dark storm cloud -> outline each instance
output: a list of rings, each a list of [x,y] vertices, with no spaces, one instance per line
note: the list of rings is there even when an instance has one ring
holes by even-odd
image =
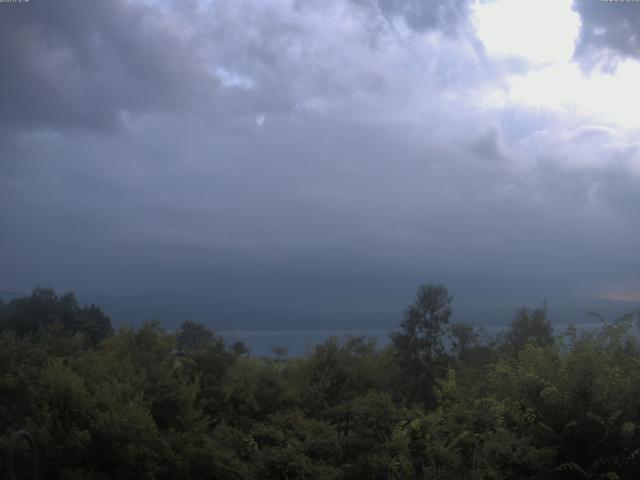
[[[147,7],[123,0],[92,2],[77,0],[35,1],[28,3],[2,5],[0,12],[0,64],[2,68],[2,87],[0,91],[0,125],[5,128],[61,127],[68,126],[91,128],[113,127],[125,114],[177,108],[185,103],[195,84],[197,68],[194,56],[183,39],[164,24],[158,13]]]
[[[576,43],[575,55],[587,66],[603,62],[607,64],[616,56],[640,58],[640,3],[631,1],[574,0],[574,8],[581,16],[581,27],[579,37]]]

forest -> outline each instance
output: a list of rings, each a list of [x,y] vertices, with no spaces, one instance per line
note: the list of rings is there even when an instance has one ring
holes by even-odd
[[[175,331],[166,331],[159,322],[148,322],[137,328],[125,327],[114,330],[109,319],[98,306],[80,306],[73,292],[59,295],[49,288],[36,288],[30,296],[0,303],[0,451],[6,451],[11,433],[24,429],[32,435],[38,448],[40,478],[49,480],[186,479],[638,479],[640,471],[640,351],[634,312],[587,333],[574,327],[554,334],[547,305],[517,310],[509,326],[500,334],[488,335],[473,325],[453,322],[453,299],[444,285],[430,284],[420,287],[384,349],[367,337],[329,338],[302,357],[290,358],[282,351],[271,357],[256,358],[241,342],[229,345],[206,326],[187,320]],[[30,454],[26,444],[15,454],[15,478],[29,478]],[[8,462],[1,458],[0,475]]]

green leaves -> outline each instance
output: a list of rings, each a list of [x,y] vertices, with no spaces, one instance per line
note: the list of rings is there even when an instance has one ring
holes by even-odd
[[[432,407],[435,401],[434,394],[435,380],[444,372],[442,365],[445,355],[443,339],[445,332],[445,327],[452,313],[451,306],[452,297],[443,285],[430,285],[419,287],[414,303],[407,308],[399,330],[391,333],[395,357],[404,374],[404,389],[407,400],[419,402]]]
[[[506,336],[507,347],[515,352],[519,352],[529,343],[539,346],[549,346],[553,344],[553,330],[551,322],[547,316],[548,306],[544,302],[541,307],[531,310],[526,308],[522,308],[517,311],[515,316],[508,328]]]
[[[454,324],[447,331],[451,297],[442,285],[421,287],[390,347],[380,350],[368,337],[330,338],[301,358],[252,358],[239,346],[229,347],[205,326],[186,321],[177,332],[167,332],[155,321],[136,329],[126,327],[96,342],[88,341],[86,313],[69,294],[60,297],[42,288],[29,299],[0,307],[3,329],[0,335],[0,445],[16,428],[28,428],[41,448],[43,477],[50,479],[104,480],[129,479],[420,479],[636,479],[640,466],[640,355],[636,338],[629,334],[629,318],[605,325],[600,331],[588,334],[571,331],[566,346],[549,336],[545,309],[519,311],[504,342],[484,342],[470,325]],[[449,332],[452,343],[446,351],[443,336]]]
[[[89,345],[95,346],[113,332],[109,318],[95,305],[80,307],[77,302],[75,295],[71,292],[66,293],[60,297],[51,289],[37,287],[29,297],[15,299],[3,306],[0,324],[4,324],[5,328],[13,330],[18,336],[42,338],[81,335]]]

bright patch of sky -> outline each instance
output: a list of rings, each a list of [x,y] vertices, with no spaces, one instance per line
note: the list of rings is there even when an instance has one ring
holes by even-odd
[[[551,66],[523,75],[515,75],[508,78],[509,100],[526,105],[544,107],[550,109],[573,109],[582,114],[600,118],[605,121],[614,123],[623,127],[640,128],[640,118],[637,113],[640,109],[640,96],[638,90],[640,83],[640,65],[637,61],[626,60],[618,66],[617,70],[612,74],[596,71],[590,74],[585,74],[576,63]]]
[[[240,74],[226,69],[222,67],[218,66],[217,67],[210,69],[210,73],[220,81],[222,86],[226,88],[238,88],[246,90],[252,90],[256,88],[256,85],[252,78]]]
[[[508,75],[500,87],[491,91],[481,102],[485,106],[500,108],[511,105],[521,105],[571,113],[628,128],[640,128],[640,118],[636,113],[640,108],[640,96],[638,90],[640,83],[640,63],[633,60],[621,61],[613,72],[606,72],[596,69],[591,72],[584,71],[572,58],[580,26],[580,17],[572,8],[572,0],[499,0],[489,3],[477,3],[474,9],[474,22],[477,33],[489,57],[497,60],[512,57],[522,58],[530,63],[530,68],[524,73]]]
[[[574,43],[580,28],[579,14],[571,9],[572,0],[498,0],[493,2],[476,4],[474,9],[477,34],[490,55],[495,56],[513,56],[522,57],[534,63],[558,63],[570,61],[574,50]]]

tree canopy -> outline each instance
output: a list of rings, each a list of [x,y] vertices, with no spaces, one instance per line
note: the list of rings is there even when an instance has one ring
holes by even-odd
[[[228,345],[206,326],[188,320],[175,332],[167,331],[157,322],[148,322],[137,328],[123,327],[114,332],[98,307],[80,307],[72,293],[59,297],[50,289],[36,289],[31,296],[0,305],[0,450],[5,448],[11,433],[26,428],[32,435],[41,453],[41,478],[85,480],[156,479],[503,479],[636,479],[640,470],[640,351],[630,315],[590,333],[573,329],[553,338],[546,307],[518,311],[503,336],[486,336],[468,324],[450,323],[452,297],[442,285],[429,285],[420,288],[388,346],[382,349],[368,337],[329,338],[302,357],[252,357],[239,345]]]

